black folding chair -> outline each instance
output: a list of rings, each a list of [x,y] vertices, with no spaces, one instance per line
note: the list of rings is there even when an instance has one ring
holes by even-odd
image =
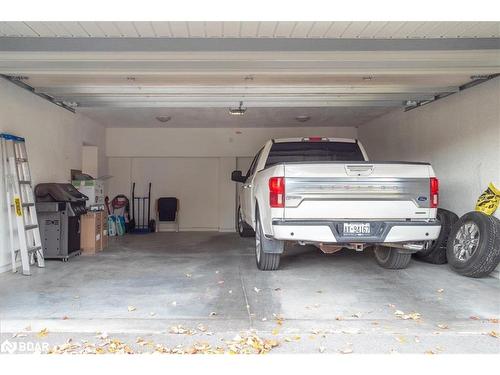
[[[175,222],[176,226],[176,232],[180,231],[179,230],[178,212],[179,210],[179,200],[175,197],[162,197],[157,199],[157,210],[158,222]],[[159,226],[157,224],[157,229]]]

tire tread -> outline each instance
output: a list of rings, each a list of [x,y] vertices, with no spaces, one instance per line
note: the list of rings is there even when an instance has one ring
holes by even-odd
[[[479,247],[475,252],[480,252],[477,257],[472,258],[462,267],[458,267],[456,262],[450,262],[450,267],[456,272],[464,276],[475,278],[479,278],[487,276],[496,268],[500,261],[500,220],[493,216],[486,215],[476,211],[472,211],[462,216],[453,228],[451,235],[454,239],[461,225],[468,221],[473,221],[477,223],[480,229],[486,228],[485,233],[480,233],[481,237],[486,236],[486,242],[480,241]],[[454,258],[453,245],[453,241],[450,241],[447,248],[447,253],[448,259]],[[482,221],[483,226],[480,225]]]
[[[407,253],[402,253],[395,249],[390,249],[390,253],[389,258],[385,261],[381,261],[379,257],[376,255],[377,248],[384,246],[377,245],[374,250],[375,254],[375,258],[378,264],[382,267],[388,269],[403,269],[407,268],[411,260],[411,255],[413,254]]]

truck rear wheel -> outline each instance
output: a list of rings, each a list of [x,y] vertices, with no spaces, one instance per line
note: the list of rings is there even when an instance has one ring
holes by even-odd
[[[241,238],[242,237],[251,237],[255,235],[255,233],[251,226],[249,225],[243,220],[241,212],[241,207],[238,207],[238,232]]]
[[[436,240],[431,242],[427,248],[414,254],[414,257],[428,263],[435,264],[443,264],[447,262],[446,252],[449,235],[452,227],[458,220],[458,216],[452,212],[444,209],[438,208],[437,213],[437,218],[441,224],[441,230],[439,236]]]
[[[257,210],[256,219],[256,229],[255,233],[256,245],[255,253],[256,257],[256,262],[258,269],[265,271],[270,270],[276,270],[279,268],[281,252],[283,251],[283,247],[284,245],[283,241],[279,241],[271,239],[267,239],[264,235],[260,221],[259,215]]]
[[[375,258],[377,262],[381,267],[389,269],[402,269],[407,268],[411,259],[411,253],[401,253],[397,248],[391,248],[386,246],[376,245],[374,249]]]

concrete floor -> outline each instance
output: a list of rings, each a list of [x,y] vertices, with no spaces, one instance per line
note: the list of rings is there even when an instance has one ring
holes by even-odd
[[[32,277],[7,273],[0,275],[0,341],[35,341],[50,345],[61,344],[67,339],[95,341],[96,332],[105,332],[133,345],[139,336],[167,346],[188,345],[200,339],[215,344],[225,339],[231,339],[240,331],[255,330],[260,337],[276,339],[281,343],[273,352],[337,353],[348,347],[355,353],[425,353],[500,353],[500,340],[487,333],[500,331],[498,321],[491,321],[500,317],[500,281],[492,278],[472,279],[457,275],[445,267],[413,261],[407,270],[394,271],[382,269],[376,264],[370,251],[359,253],[347,250],[327,256],[315,248],[295,246],[287,249],[279,271],[263,272],[256,269],[253,253],[253,239],[242,239],[232,233],[185,232],[127,236],[111,240],[109,249],[95,256],[80,256],[67,262],[48,261],[46,269],[35,269]],[[204,324],[213,335],[200,332],[193,336],[168,333],[171,326],[182,325],[187,328],[194,328],[199,324]],[[404,320],[394,314],[396,310],[422,314],[419,320]],[[50,333],[42,338],[36,333],[45,328]],[[283,324],[279,325],[274,315],[283,317]],[[11,338],[21,331],[21,337]]]

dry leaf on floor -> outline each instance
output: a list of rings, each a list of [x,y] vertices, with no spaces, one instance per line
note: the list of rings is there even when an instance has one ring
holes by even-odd
[[[407,314],[400,310],[396,310],[394,313],[396,316],[404,320],[410,320],[408,319],[415,320],[420,320],[421,316],[420,314],[415,312]]]
[[[340,321],[344,319],[342,316],[337,316],[335,319],[335,320]]]
[[[105,332],[103,333],[98,334],[97,338],[104,340],[108,339],[109,337],[109,335]]]
[[[185,327],[181,325],[176,325],[178,326],[174,326],[170,327],[170,331],[168,332],[175,334],[180,334],[193,335],[197,333],[194,330],[186,328]]]
[[[342,333],[347,334],[359,334],[360,332],[360,330],[358,329],[352,328],[354,329],[346,329],[342,330]]]
[[[188,278],[191,278],[192,276],[192,274],[187,273],[184,275]]]
[[[136,307],[134,306],[128,306],[128,311],[131,312],[136,310]]]
[[[439,327],[441,329],[447,329],[449,328],[448,325],[444,324],[438,324],[437,327]]]
[[[438,288],[437,293],[443,293],[444,291],[444,289],[439,289]]]
[[[62,320],[67,320],[70,318],[68,316],[64,316],[63,315]]]
[[[207,327],[200,323],[200,324],[197,325],[197,329],[202,332],[206,332],[207,331]]]
[[[356,314],[352,314],[351,317],[356,318],[360,318],[361,317],[361,313],[354,313]]]
[[[37,337],[42,338],[47,336],[48,334],[48,330],[45,328],[44,328],[37,333]]]
[[[500,319],[496,318],[490,318],[488,321],[491,323],[496,324],[500,323]]]
[[[493,330],[489,332],[488,335],[495,338],[500,338],[500,333],[496,331]]]
[[[348,346],[348,347],[343,348],[338,351],[342,354],[349,354],[353,353],[353,351],[352,347]]]
[[[256,287],[254,287],[253,290],[257,293],[258,293],[262,290]]]

